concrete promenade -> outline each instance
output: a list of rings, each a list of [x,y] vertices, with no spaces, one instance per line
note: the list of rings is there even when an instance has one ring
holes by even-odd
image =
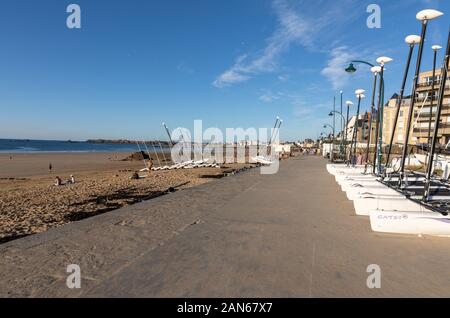
[[[356,216],[351,203],[326,171],[325,160],[315,157],[301,157],[281,162],[280,173],[273,175],[260,175],[257,169],[71,224],[43,233],[0,245],[0,296],[55,297],[339,297],[391,297],[450,296],[450,239],[379,234],[371,231],[368,218]],[[81,268],[82,288],[70,290],[66,285],[66,266],[77,263]],[[369,289],[366,284],[368,274],[366,270],[371,263],[381,267],[381,289]]]

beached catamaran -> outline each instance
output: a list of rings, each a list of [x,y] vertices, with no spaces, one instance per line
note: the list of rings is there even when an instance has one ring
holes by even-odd
[[[390,140],[386,162],[384,167],[381,163],[382,158],[381,154],[382,144],[380,127],[376,127],[375,153],[370,175],[367,171],[367,159],[366,165],[356,166],[331,164],[327,166],[328,172],[334,175],[336,180],[349,199],[353,201],[356,214],[369,216],[372,230],[380,232],[411,234],[423,234],[445,236],[450,236],[450,184],[445,180],[435,177],[433,173],[435,162],[439,161],[436,147],[444,98],[444,92],[448,76],[448,67],[450,63],[450,31],[447,40],[447,47],[441,70],[441,78],[437,102],[431,145],[428,149],[425,173],[405,171],[406,161],[418,159],[413,155],[408,154],[408,145],[420,69],[427,28],[430,21],[444,14],[436,10],[423,10],[418,13],[416,17],[422,24],[421,36],[408,36],[405,40],[409,47],[408,59],[398,99],[393,129]],[[400,104],[402,100],[414,46],[419,45],[415,72],[402,155],[399,160],[395,158],[390,161],[393,139],[398,119]],[[383,86],[382,74],[384,65],[388,61],[385,57],[377,60],[381,66],[380,86]],[[379,94],[379,108],[382,104],[382,94]],[[349,159],[355,154],[351,150]],[[367,147],[366,159],[370,148]],[[430,115],[430,128],[432,119]]]

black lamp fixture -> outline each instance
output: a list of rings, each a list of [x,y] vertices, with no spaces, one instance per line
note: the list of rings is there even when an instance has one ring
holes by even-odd
[[[350,65],[344,70],[348,73],[355,73],[357,69],[354,67],[353,63],[348,64]]]

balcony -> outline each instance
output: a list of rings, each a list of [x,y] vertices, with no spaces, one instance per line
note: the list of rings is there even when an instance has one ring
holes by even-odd
[[[431,87],[432,85],[432,81],[424,81],[426,82],[422,82],[418,84],[418,88],[427,87]],[[441,85],[440,84],[442,80],[440,78],[439,80],[435,80],[434,82],[435,86]]]

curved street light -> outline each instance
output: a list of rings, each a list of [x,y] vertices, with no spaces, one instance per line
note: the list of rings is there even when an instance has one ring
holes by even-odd
[[[360,60],[352,60],[349,65],[345,70],[346,72],[350,73],[354,73],[358,70],[354,67],[353,63],[360,63],[365,64],[371,67],[375,66],[373,64],[366,61]]]
[[[334,113],[339,115],[341,116],[343,120],[345,120],[344,116],[341,112],[337,111],[329,111],[331,112],[327,115],[331,116],[329,117],[333,116]]]
[[[331,134],[332,136],[333,126],[329,124],[324,124],[323,127],[324,129],[329,128],[331,129]],[[333,138],[334,140],[334,135]]]

